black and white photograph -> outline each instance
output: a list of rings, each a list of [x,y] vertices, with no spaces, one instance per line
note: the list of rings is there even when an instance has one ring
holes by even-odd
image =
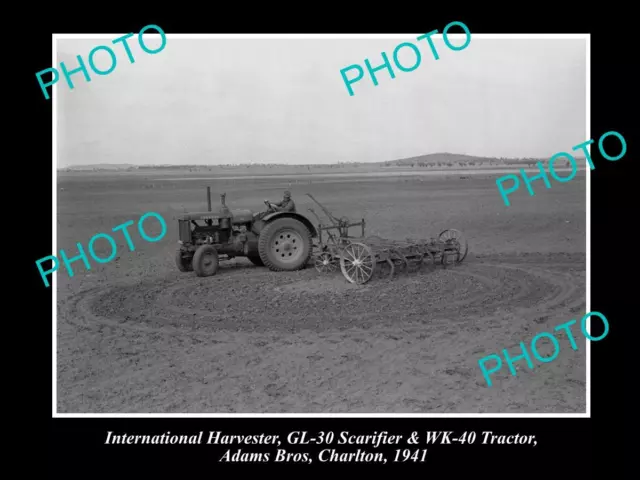
[[[53,112],[54,228],[53,262],[41,262],[43,284],[53,291],[54,328],[53,415],[241,415],[378,416],[589,416],[589,341],[580,323],[589,310],[589,190],[591,170],[588,157],[605,131],[589,132],[589,35],[495,35],[471,33],[470,42],[460,27],[452,27],[445,43],[441,25],[432,26],[441,32],[426,39],[417,34],[339,34],[255,35],[145,33],[142,45],[137,32],[127,40],[130,57],[116,34],[55,34],[52,64],[60,74],[50,92]],[[115,52],[116,65],[107,75],[113,60],[105,48],[96,52],[89,66],[89,52],[102,44]],[[621,150],[614,138],[604,144],[611,157]],[[78,54],[83,57],[90,82],[79,68]],[[59,66],[66,65],[73,89]]]

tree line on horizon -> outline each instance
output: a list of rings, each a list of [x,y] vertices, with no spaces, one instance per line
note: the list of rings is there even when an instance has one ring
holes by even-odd
[[[517,165],[534,167],[540,161],[546,163],[549,159],[526,157],[476,157],[468,155],[446,154],[432,154],[424,156],[379,162],[341,162],[334,164],[321,164],[295,165],[272,163],[227,164],[219,165],[194,164],[186,165],[133,165],[127,164],[123,165],[113,164],[88,165],[60,168],[61,171],[74,171],[85,170],[98,171],[121,170],[129,171],[142,170],[183,170],[196,171],[220,169],[257,168],[293,168],[309,170],[319,168],[370,167],[372,166],[389,167],[431,168],[436,167],[471,167],[485,165],[495,166],[506,165]],[[561,159],[555,165],[559,167],[568,167],[571,163],[566,159]],[[576,158],[577,162],[585,160],[584,158]]]

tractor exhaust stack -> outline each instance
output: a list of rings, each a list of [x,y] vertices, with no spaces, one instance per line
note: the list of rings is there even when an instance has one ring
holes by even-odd
[[[208,211],[210,212],[212,211],[211,196],[211,191],[209,186],[207,186],[207,199]]]

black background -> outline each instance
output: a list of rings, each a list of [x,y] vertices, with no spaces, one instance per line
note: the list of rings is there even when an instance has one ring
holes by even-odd
[[[633,470],[621,461],[632,448],[624,443],[634,438],[631,422],[624,418],[630,403],[623,388],[627,377],[625,358],[633,348],[622,345],[621,338],[630,339],[629,326],[635,319],[629,313],[630,302],[625,292],[636,278],[631,266],[638,237],[632,233],[639,216],[631,214],[631,164],[636,161],[631,118],[638,108],[637,93],[638,82],[632,72],[639,57],[630,34],[620,28],[629,13],[607,9],[600,4],[589,12],[584,3],[563,13],[539,3],[509,4],[508,10],[483,4],[475,16],[462,3],[437,14],[432,5],[353,8],[349,5],[301,4],[293,8],[261,7],[258,11],[245,4],[223,13],[221,4],[189,5],[183,2],[184,12],[179,12],[174,3],[169,14],[150,3],[137,13],[127,4],[68,4],[60,14],[40,15],[39,25],[32,22],[27,44],[12,44],[11,85],[4,97],[16,108],[11,127],[19,156],[27,156],[34,172],[17,171],[15,178],[27,185],[29,194],[11,195],[11,204],[33,205],[37,218],[37,240],[25,223],[20,242],[30,242],[26,255],[15,256],[19,263],[16,271],[27,277],[19,282],[18,293],[27,297],[28,312],[21,317],[18,335],[13,342],[36,363],[18,373],[28,380],[14,401],[27,410],[23,414],[35,425],[20,430],[27,468],[48,468],[49,475],[94,477],[107,473],[116,477],[168,478],[196,473],[211,479],[227,470],[242,472],[249,466],[217,462],[228,447],[221,445],[146,445],[104,446],[107,430],[132,434],[191,434],[210,430],[233,434],[279,434],[283,440],[293,430],[371,433],[384,430],[407,435],[412,431],[476,431],[479,435],[474,445],[430,445],[425,464],[322,464],[316,461],[310,465],[257,464],[259,474],[279,467],[307,472],[330,469],[387,474],[399,468],[411,468],[419,477],[482,478],[591,478],[598,469],[613,478],[628,477]],[[623,134],[629,146],[625,158],[611,163],[600,156],[595,143],[591,151],[596,168],[591,173],[591,310],[602,312],[610,322],[610,332],[604,340],[591,343],[591,418],[458,418],[436,419],[396,418],[249,418],[222,419],[202,418],[53,419],[51,408],[51,290],[44,287],[34,261],[51,253],[51,100],[45,100],[34,74],[51,66],[52,33],[137,33],[144,25],[157,24],[167,33],[384,33],[441,31],[451,21],[463,21],[473,33],[591,33],[591,137],[596,140],[611,129]],[[482,430],[503,434],[536,434],[537,447],[481,445]],[[47,447],[49,463],[39,463],[33,453]],[[273,451],[271,447],[252,446],[242,451]],[[315,452],[325,446],[304,446],[297,451]],[[356,445],[334,447],[340,452],[356,451]],[[11,220],[16,228],[25,219],[22,215]],[[297,448],[283,443],[282,447],[293,452]],[[49,434],[45,447],[45,428]],[[594,336],[602,331],[594,327]]]

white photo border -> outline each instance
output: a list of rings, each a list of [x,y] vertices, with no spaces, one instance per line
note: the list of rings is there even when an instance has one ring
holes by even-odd
[[[559,414],[550,413],[460,414],[399,413],[395,414],[355,413],[283,413],[279,414],[263,413],[175,413],[168,414],[122,413],[57,413],[57,308],[56,271],[51,277],[52,305],[52,418],[222,418],[591,418],[591,387],[590,342],[586,340],[586,412]],[[167,39],[359,39],[392,39],[405,40],[409,37],[414,38],[424,33],[408,34],[174,34],[166,33]],[[585,141],[591,138],[590,125],[591,114],[590,105],[591,86],[590,77],[590,34],[476,34],[472,33],[472,38],[490,39],[586,39],[586,134]],[[57,252],[57,108],[56,83],[52,87],[52,186],[52,252]],[[586,170],[586,312],[590,312],[591,305],[590,274],[590,168]],[[113,39],[125,34],[52,34],[52,66],[57,65],[57,41],[64,39]],[[447,34],[451,38],[466,38],[465,34]],[[587,330],[591,332],[591,317]],[[441,38],[443,34],[437,34],[434,38]],[[149,32],[144,35],[157,35]],[[587,147],[591,154],[591,146]]]

